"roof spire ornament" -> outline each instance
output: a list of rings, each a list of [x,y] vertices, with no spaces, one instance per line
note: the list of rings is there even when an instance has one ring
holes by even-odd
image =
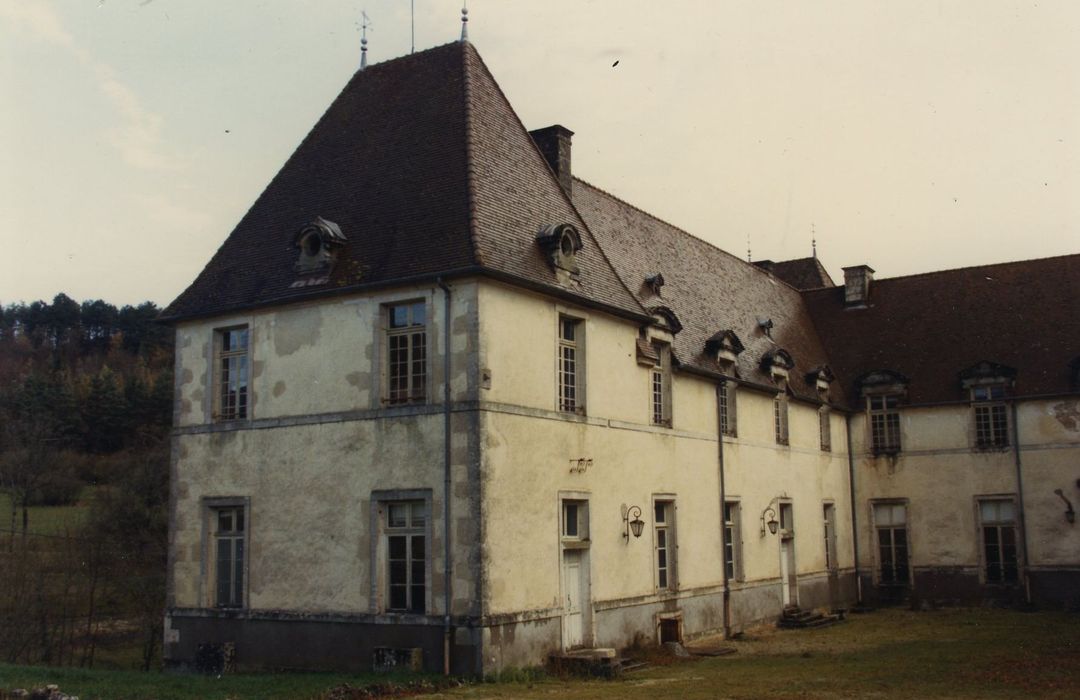
[[[750,234],[747,234],[747,261],[748,263],[752,262],[751,248],[750,241]]]
[[[812,227],[812,255],[813,259],[817,260],[816,239],[816,232],[814,223],[812,222],[811,229]]]
[[[464,2],[461,12],[462,31],[461,29],[461,41],[468,41],[468,11],[467,6]]]
[[[370,25],[370,21],[365,11],[362,11],[362,15],[361,30],[362,34],[361,41],[361,55],[360,70],[364,70],[367,65],[367,46],[366,31]]]

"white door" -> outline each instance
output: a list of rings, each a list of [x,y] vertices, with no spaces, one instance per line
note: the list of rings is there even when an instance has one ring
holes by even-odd
[[[788,565],[789,565],[788,551],[790,547],[790,540],[786,539],[781,539],[780,562],[780,574],[782,593],[782,602],[785,607],[791,605],[791,593],[790,589]]]
[[[564,550],[563,555],[562,570],[564,602],[563,633],[563,641],[564,649],[569,649],[581,646],[583,642],[583,632],[584,618],[582,606],[583,602],[584,578],[582,568],[582,559],[580,550]]]

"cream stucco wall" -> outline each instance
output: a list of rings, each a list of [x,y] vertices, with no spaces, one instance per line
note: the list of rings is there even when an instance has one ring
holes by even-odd
[[[559,496],[589,500],[591,595],[596,605],[633,604],[674,594],[657,591],[652,504],[658,497],[676,501],[677,589],[690,593],[722,585],[722,542],[715,383],[676,371],[672,387],[673,421],[671,428],[650,425],[649,368],[637,365],[634,342],[640,329],[633,323],[592,310],[579,309],[502,285],[483,283],[479,292],[481,365],[491,371],[491,387],[482,391],[483,552],[490,567],[484,589],[484,610],[492,615],[561,607]],[[840,568],[852,568],[845,424],[841,414],[831,416],[833,452],[820,451],[817,406],[790,401],[790,447],[775,444],[772,395],[740,388],[737,402],[739,438],[724,440],[728,499],[740,501],[743,569],[747,583],[775,581],[779,575],[779,537],[759,534],[759,515],[775,496],[788,496],[794,506],[798,574],[824,573],[823,501],[835,504]],[[587,406],[585,417],[556,412],[556,323],[561,314],[585,319]],[[642,538],[625,541],[621,506],[641,506],[646,527]],[[584,472],[572,470],[577,459],[593,460]]]
[[[174,438],[171,606],[181,608],[213,607],[207,499],[243,498],[248,504],[248,589],[245,607],[254,610],[355,613],[380,613],[386,607],[379,598],[385,567],[373,552],[372,494],[376,490],[421,492],[431,499],[427,582],[428,612],[443,612],[444,531],[442,359],[444,352],[444,295],[437,287],[396,289],[365,297],[351,297],[181,324],[177,329],[177,431]],[[428,400],[419,405],[383,406],[379,400],[382,305],[413,299],[427,302]],[[471,613],[477,571],[475,474],[475,420],[467,414],[454,414],[451,427],[453,476],[452,509],[454,540],[453,612]],[[251,412],[248,420],[220,424],[211,422],[208,397],[213,381],[213,341],[215,330],[236,325],[250,326]],[[451,313],[451,396],[457,402],[476,393],[476,284],[466,281],[454,283]]]
[[[910,558],[913,568],[956,567],[975,570],[983,565],[976,502],[981,497],[1018,497],[1016,454],[1012,432],[1008,449],[974,450],[974,424],[972,408],[965,403],[945,406],[901,409],[901,452],[895,456],[873,456],[868,453],[869,439],[864,415],[854,416],[852,433],[856,456],[856,486],[863,539],[859,549],[862,566],[876,567],[877,552],[872,530],[871,505],[875,499],[901,499],[907,502]],[[1076,567],[1080,559],[1080,539],[1064,517],[1065,504],[1053,492],[1060,487],[1069,497],[1076,493],[1077,464],[1080,459],[1080,399],[1020,400],[1017,405],[1020,462],[1022,470],[1027,551],[1031,567]]]

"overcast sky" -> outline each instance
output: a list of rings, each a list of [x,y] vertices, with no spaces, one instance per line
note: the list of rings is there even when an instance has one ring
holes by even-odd
[[[869,263],[881,278],[961,266],[1080,252],[1080,2],[834,0],[808,1],[470,0],[469,35],[528,129],[559,123],[574,131],[573,165],[576,175],[743,258],[750,238],[754,258],[780,260],[810,255],[811,228],[816,231],[819,256],[838,282],[841,266]],[[410,52],[410,0],[1,0],[0,10],[0,222],[0,303],[46,298],[62,290],[77,299],[167,303],[189,284],[359,65],[359,12],[371,17],[370,64]],[[459,0],[415,0],[416,50],[453,41],[461,34]]]

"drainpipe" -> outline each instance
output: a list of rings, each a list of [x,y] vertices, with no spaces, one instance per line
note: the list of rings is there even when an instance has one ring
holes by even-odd
[[[452,576],[451,523],[451,389],[450,380],[451,358],[450,348],[451,334],[451,289],[440,276],[436,282],[444,294],[443,392],[444,440],[444,606],[443,672],[446,677],[450,675]]]
[[[849,411],[845,416],[846,437],[849,468],[849,490],[851,514],[853,552],[856,578],[857,604],[862,605],[863,601],[862,581],[859,566],[859,535],[857,525],[857,510],[855,488],[855,476],[854,455],[852,446],[851,427],[852,415]]]
[[[726,565],[726,519],[725,515],[726,503],[726,494],[724,460],[724,433],[720,421],[721,393],[726,383],[725,379],[716,385],[717,403],[718,452],[719,488],[720,494],[721,546],[721,562],[723,589],[723,613],[722,618],[723,630],[725,639],[730,639],[731,635],[730,622],[730,583],[728,577]]]
[[[1016,473],[1017,495],[1017,512],[1022,541],[1022,556],[1023,576],[1025,592],[1025,600],[1029,605],[1032,601],[1030,579],[1028,568],[1029,564],[1028,555],[1028,539],[1025,518],[1024,493],[1023,488],[1021,456],[1020,450],[1017,400],[1013,400],[1011,404],[1013,449]]]

